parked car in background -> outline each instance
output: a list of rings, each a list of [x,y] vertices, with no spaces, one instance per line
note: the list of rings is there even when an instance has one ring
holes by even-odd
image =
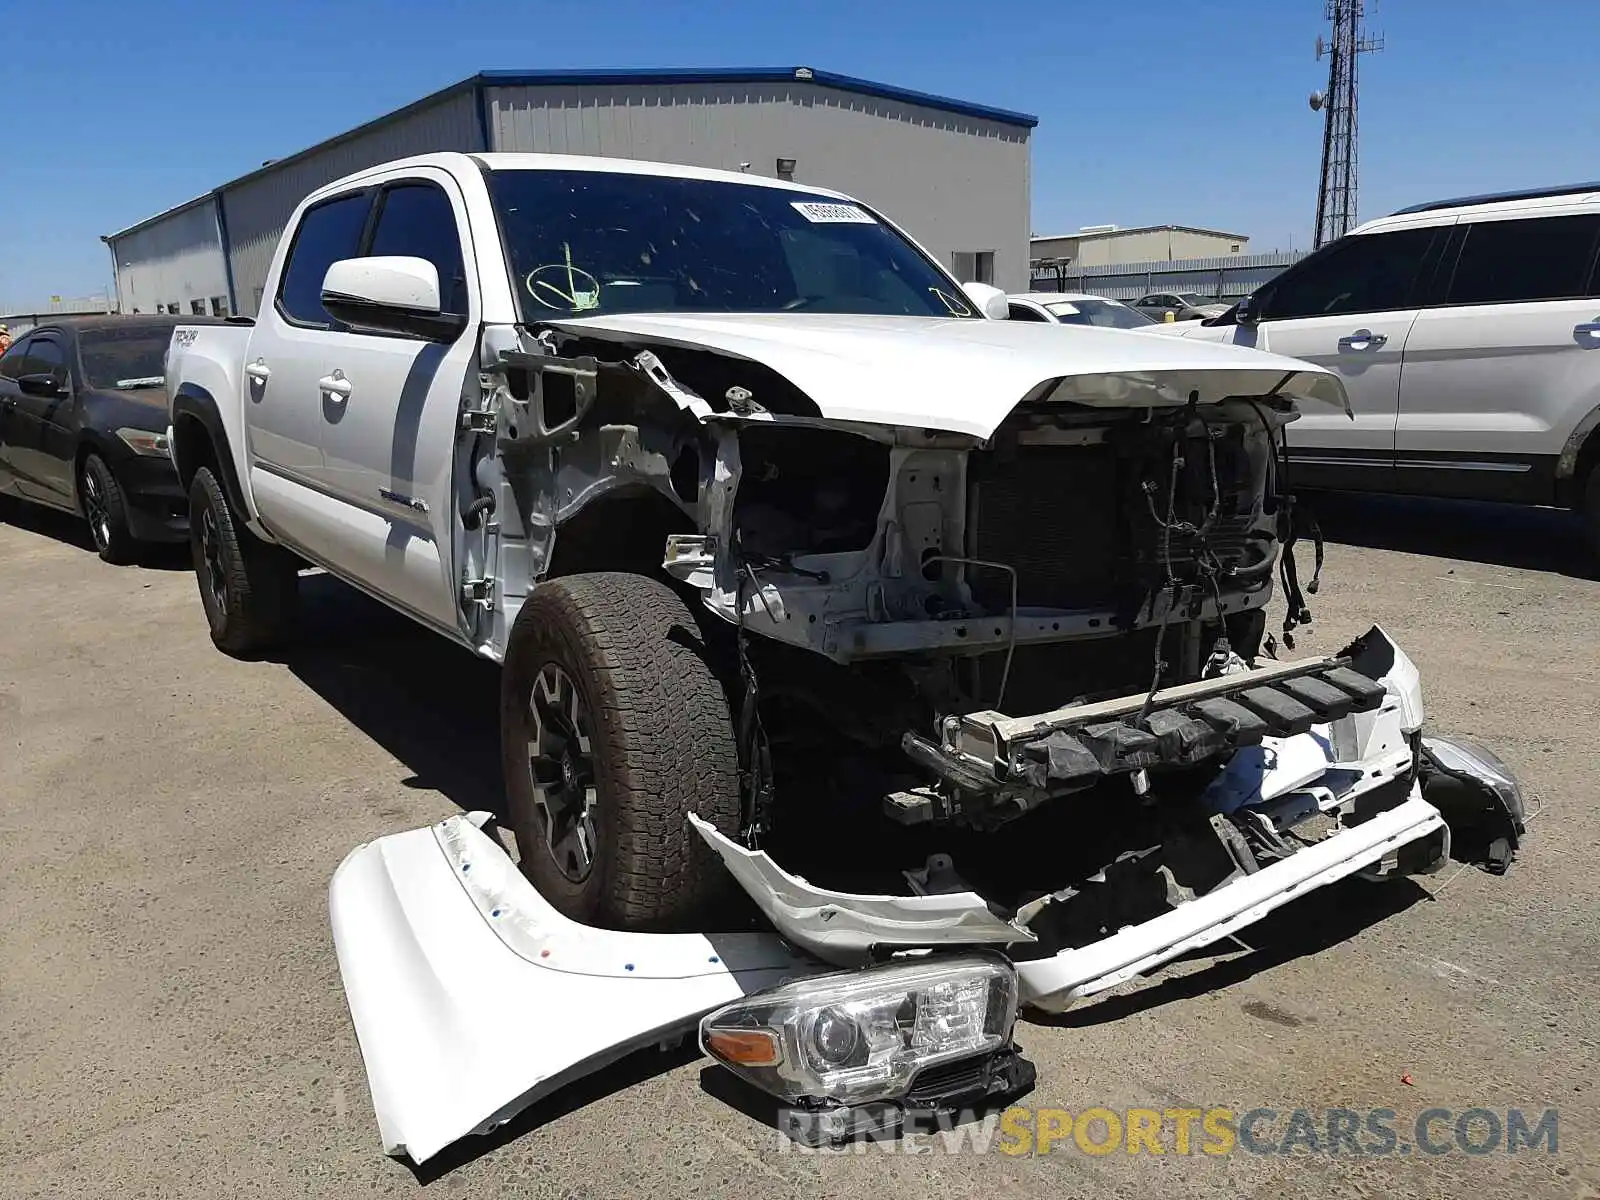
[[[1036,292],[1008,296],[1009,319],[1014,320],[1128,329],[1147,328],[1155,323],[1154,319],[1121,301],[1078,293]]]
[[[1289,433],[1297,480],[1310,485],[1571,507],[1583,514],[1590,539],[1600,553],[1600,236],[1600,182],[1555,189],[1474,197],[1418,206],[1372,221],[1297,263],[1212,323],[1170,331],[1175,335],[1268,349],[1338,371],[1346,384],[1356,419],[1306,412]]]
[[[109,315],[67,320],[30,329],[0,359],[0,493],[84,516],[99,556],[111,563],[131,562],[141,542],[183,541],[187,534],[187,503],[167,450],[164,359],[177,317]],[[207,320],[189,316],[187,325]]]
[[[1134,306],[1157,321],[1165,321],[1167,313],[1172,313],[1175,320],[1180,321],[1198,320],[1218,316],[1227,311],[1228,304],[1215,298],[1192,292],[1151,293],[1134,302]]]

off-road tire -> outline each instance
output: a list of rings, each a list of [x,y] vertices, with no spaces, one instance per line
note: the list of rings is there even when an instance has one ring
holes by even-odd
[[[223,651],[237,657],[247,657],[280,643],[292,618],[297,599],[298,563],[280,548],[261,541],[237,520],[217,479],[208,467],[199,468],[190,487],[190,542],[199,589],[214,644]]]
[[[731,834],[741,814],[737,756],[727,699],[709,664],[703,636],[685,603],[662,582],[631,573],[593,573],[563,577],[541,584],[519,610],[502,667],[501,740],[509,826],[516,837],[523,871],[550,903],[573,920],[616,929],[704,929],[732,893],[726,870],[685,819],[691,811]],[[587,717],[595,791],[593,864],[586,878],[575,882],[557,864],[540,831],[528,743],[534,729],[530,709],[535,679],[551,663],[571,679]]]
[[[1587,540],[1593,554],[1600,559],[1600,462],[1589,468],[1578,507],[1579,515],[1583,523]]]
[[[138,545],[129,525],[125,498],[111,468],[98,454],[90,453],[85,459],[79,472],[78,487],[80,506],[90,526],[91,539],[102,560],[113,565],[126,565],[135,561]]]

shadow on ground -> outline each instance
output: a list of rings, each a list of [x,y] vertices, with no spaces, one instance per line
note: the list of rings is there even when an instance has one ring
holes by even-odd
[[[1106,1024],[1171,1003],[1231,987],[1280,964],[1322,952],[1430,897],[1427,891],[1410,878],[1377,883],[1351,879],[1317,890],[1271,913],[1230,940],[1176,960],[1213,960],[1210,965],[1190,973],[1168,976],[1135,991],[1116,994],[1057,1015],[1032,1014],[1032,1023],[1081,1029]]]
[[[541,1127],[611,1095],[630,1088],[695,1060],[701,1054],[693,1038],[687,1038],[673,1048],[638,1051],[592,1074],[560,1087],[555,1093],[529,1107],[492,1132],[479,1136],[469,1136],[452,1144],[420,1166],[406,1161],[417,1181],[426,1186],[469,1163]]]
[[[503,791],[500,766],[497,667],[327,575],[310,575],[301,579],[301,616],[296,639],[278,656],[290,672],[412,772],[405,786],[435,790],[465,811],[486,810],[502,815]]]
[[[1556,573],[1587,579],[1600,577],[1600,563],[1588,548],[1579,518],[1570,511],[1468,501],[1336,492],[1309,492],[1305,498],[1329,542]]]
[[[87,525],[82,518],[59,510],[23,502],[10,497],[0,497],[0,523],[74,547],[92,556],[96,553]],[[188,543],[147,544],[141,548],[135,566],[148,569],[182,571],[193,569]]]

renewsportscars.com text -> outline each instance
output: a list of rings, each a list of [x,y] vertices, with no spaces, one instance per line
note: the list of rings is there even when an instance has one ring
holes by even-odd
[[[863,1134],[841,1145],[807,1148],[779,1134],[779,1150],[792,1153],[1000,1154],[1022,1156],[1056,1153],[1159,1155],[1303,1154],[1348,1157],[1475,1155],[1559,1152],[1559,1122],[1557,1109],[1428,1108],[1409,1116],[1388,1108],[1350,1109],[1125,1108],[1092,1107],[1081,1109],[1011,1107],[1001,1113],[942,1115],[908,1114],[898,1130]]]

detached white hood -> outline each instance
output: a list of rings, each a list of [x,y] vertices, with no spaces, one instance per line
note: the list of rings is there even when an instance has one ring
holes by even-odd
[[[558,328],[717,351],[765,364],[810,397],[827,419],[936,429],[988,438],[1022,400],[1047,398],[1105,407],[1180,406],[1195,392],[1202,403],[1273,392],[1350,411],[1343,385],[1335,374],[1299,360],[1240,347],[1149,336],[1143,332],[1026,322],[816,314],[683,314],[609,314],[552,322]]]

